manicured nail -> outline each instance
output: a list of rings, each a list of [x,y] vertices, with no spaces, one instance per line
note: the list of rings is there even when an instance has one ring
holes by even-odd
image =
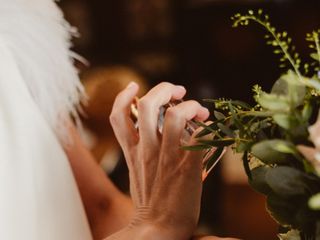
[[[136,83],[132,81],[132,82],[129,83],[126,88],[132,88],[138,85],[136,84],[138,83]]]

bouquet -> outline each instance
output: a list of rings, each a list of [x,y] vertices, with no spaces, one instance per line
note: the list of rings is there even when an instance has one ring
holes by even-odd
[[[306,40],[311,50],[309,63],[303,63],[286,31],[278,32],[271,24],[267,15],[261,10],[255,11],[249,10],[247,14],[237,14],[232,18],[234,27],[246,26],[253,22],[261,25],[266,31],[265,37],[267,44],[274,48],[274,53],[278,55],[283,73],[274,84],[270,92],[266,92],[258,85],[253,86],[253,98],[256,105],[250,105],[241,101],[228,99],[206,100],[214,105],[214,121],[209,125],[198,123],[204,129],[198,134],[199,140],[196,146],[187,146],[186,149],[193,150],[206,150],[209,154],[214,148],[215,152],[206,162],[208,169],[216,163],[224,149],[230,145],[235,152],[243,154],[243,165],[250,184],[255,190],[265,195],[267,199],[267,210],[280,226],[279,239],[320,239],[320,119],[316,120],[320,106],[320,44],[319,40],[320,30],[314,31],[306,35]]]

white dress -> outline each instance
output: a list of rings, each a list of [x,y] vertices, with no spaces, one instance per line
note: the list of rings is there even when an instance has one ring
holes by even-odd
[[[37,102],[36,91],[32,92],[32,88],[27,81],[30,76],[36,77],[46,66],[41,62],[34,64],[34,68],[22,66],[23,62],[18,59],[18,54],[14,50],[16,46],[10,37],[10,32],[4,31],[5,27],[3,21],[7,20],[3,16],[10,16],[10,11],[14,13],[15,7],[11,3],[15,2],[16,4],[29,3],[46,2],[50,8],[55,5],[49,0],[0,0],[0,240],[92,240],[91,234],[83,206],[70,165],[58,139],[57,135],[52,126],[52,122]],[[17,25],[11,24],[12,32],[20,30],[15,29],[24,18],[15,19]],[[24,52],[30,53],[33,49],[20,49],[22,57]],[[45,81],[55,76],[53,71],[48,73],[48,79],[42,79]],[[61,63],[69,57],[62,52]],[[36,62],[31,54],[29,62]],[[59,52],[59,47],[54,50]],[[48,102],[48,108],[52,107]],[[30,28],[34,29],[32,23]],[[51,68],[55,67],[53,62]]]

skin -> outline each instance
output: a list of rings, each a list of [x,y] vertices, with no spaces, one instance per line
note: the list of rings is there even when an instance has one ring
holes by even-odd
[[[172,100],[182,99],[186,93],[185,88],[167,83],[160,83],[138,101],[139,120],[138,118],[139,131],[137,131],[130,117],[130,106],[139,89],[138,84],[132,83],[117,96],[110,117],[110,121],[118,141],[122,148],[129,168],[131,200],[118,191],[104,173],[84,146],[74,128],[70,127],[74,143],[66,149],[84,204],[93,234],[94,239],[119,240],[137,239],[142,240],[146,239],[163,240],[189,240],[196,227],[199,217],[202,186],[201,174],[202,170],[202,153],[181,150],[180,139],[187,120],[196,119],[204,122],[209,116],[208,110],[195,101],[187,101],[168,109],[165,116],[164,126],[162,136],[158,132],[157,124],[159,108]],[[208,237],[195,237],[194,240],[217,240],[221,238]],[[195,144],[195,139],[191,138],[189,144]]]
[[[106,175],[105,173],[95,160],[90,151],[86,148],[74,126],[70,125],[70,133],[72,137],[72,144],[65,147],[66,152],[76,180],[81,196],[94,239],[100,240],[119,230],[128,224],[133,214],[132,202],[131,202],[130,198],[121,193],[114,185]]]

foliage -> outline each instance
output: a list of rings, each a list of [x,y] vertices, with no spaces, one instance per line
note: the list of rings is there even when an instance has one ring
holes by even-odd
[[[278,32],[269,21],[269,17],[260,10],[256,12],[251,10],[245,15],[237,14],[232,18],[234,27],[245,26],[252,22],[256,23],[264,27],[267,32],[265,36],[268,45],[272,46],[280,61],[280,68],[284,68],[284,73],[274,84],[270,92],[266,92],[258,85],[253,86],[253,97],[256,104],[251,106],[244,102],[227,99],[205,100],[214,104],[214,112],[215,120],[208,126],[202,125],[204,129],[199,133],[197,137],[211,136],[209,140],[198,140],[205,149],[216,147],[232,146],[235,152],[243,153],[243,163],[251,186],[257,191],[267,196],[267,208],[273,218],[283,227],[288,230],[288,234],[279,234],[280,239],[320,239],[320,179],[313,165],[299,152],[297,145],[314,146],[309,139],[308,127],[313,123],[320,107],[320,47],[319,40],[320,30],[307,34],[306,39],[311,50],[310,63],[303,63],[292,41],[287,32]]]

